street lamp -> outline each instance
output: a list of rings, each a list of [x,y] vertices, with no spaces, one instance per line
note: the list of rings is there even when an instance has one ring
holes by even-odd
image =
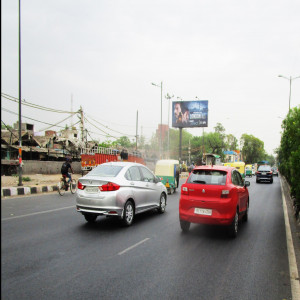
[[[160,85],[158,85],[154,83],[150,83],[153,85],[161,88],[161,119],[160,134],[160,160],[162,157],[162,93],[163,87],[163,83],[162,81]]]
[[[174,97],[174,95],[170,96],[167,92],[167,95],[164,97],[169,100],[168,107],[168,158],[170,158],[170,132],[169,123],[170,107],[170,99]]]
[[[289,99],[289,112],[290,110],[291,93],[291,86],[292,80],[299,78],[300,78],[300,76],[295,77],[293,78],[290,76],[289,78],[285,76],[281,75],[278,75],[278,77],[281,77],[286,79],[289,80],[290,84]]]

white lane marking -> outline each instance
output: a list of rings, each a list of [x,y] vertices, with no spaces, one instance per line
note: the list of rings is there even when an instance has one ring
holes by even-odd
[[[121,255],[129,251],[143,243],[150,239],[151,238],[147,238],[133,245],[122,251],[117,254],[120,255]]]
[[[292,295],[292,299],[300,299],[300,288],[298,272],[297,266],[294,249],[289,220],[287,210],[287,206],[286,201],[283,190],[282,181],[280,177],[281,190],[282,194],[283,206],[285,223],[286,233],[288,255],[289,263],[290,275],[291,287]]]
[[[26,217],[36,215],[42,214],[49,213],[62,210],[72,208],[76,209],[75,208],[75,207],[73,204],[72,206],[60,208],[46,211],[37,212],[24,215],[10,217],[1,219],[1,221],[4,221],[14,219]]]

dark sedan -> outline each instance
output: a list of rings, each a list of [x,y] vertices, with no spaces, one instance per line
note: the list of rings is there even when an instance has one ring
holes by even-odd
[[[273,176],[277,176],[278,178],[278,168],[276,167],[272,167],[272,170]]]
[[[271,167],[268,165],[260,165],[256,173],[256,183],[258,183],[262,181],[266,181],[272,183],[273,183],[273,175]]]

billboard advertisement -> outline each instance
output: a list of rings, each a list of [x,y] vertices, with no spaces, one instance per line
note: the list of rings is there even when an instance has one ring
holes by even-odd
[[[193,127],[208,127],[208,100],[204,100],[198,101],[177,101],[172,103],[172,127],[180,128]]]

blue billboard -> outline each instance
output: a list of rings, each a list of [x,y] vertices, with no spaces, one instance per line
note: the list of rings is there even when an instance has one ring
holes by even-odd
[[[177,101],[172,103],[172,127],[180,128],[193,127],[208,127],[208,100],[204,100],[198,101]]]

